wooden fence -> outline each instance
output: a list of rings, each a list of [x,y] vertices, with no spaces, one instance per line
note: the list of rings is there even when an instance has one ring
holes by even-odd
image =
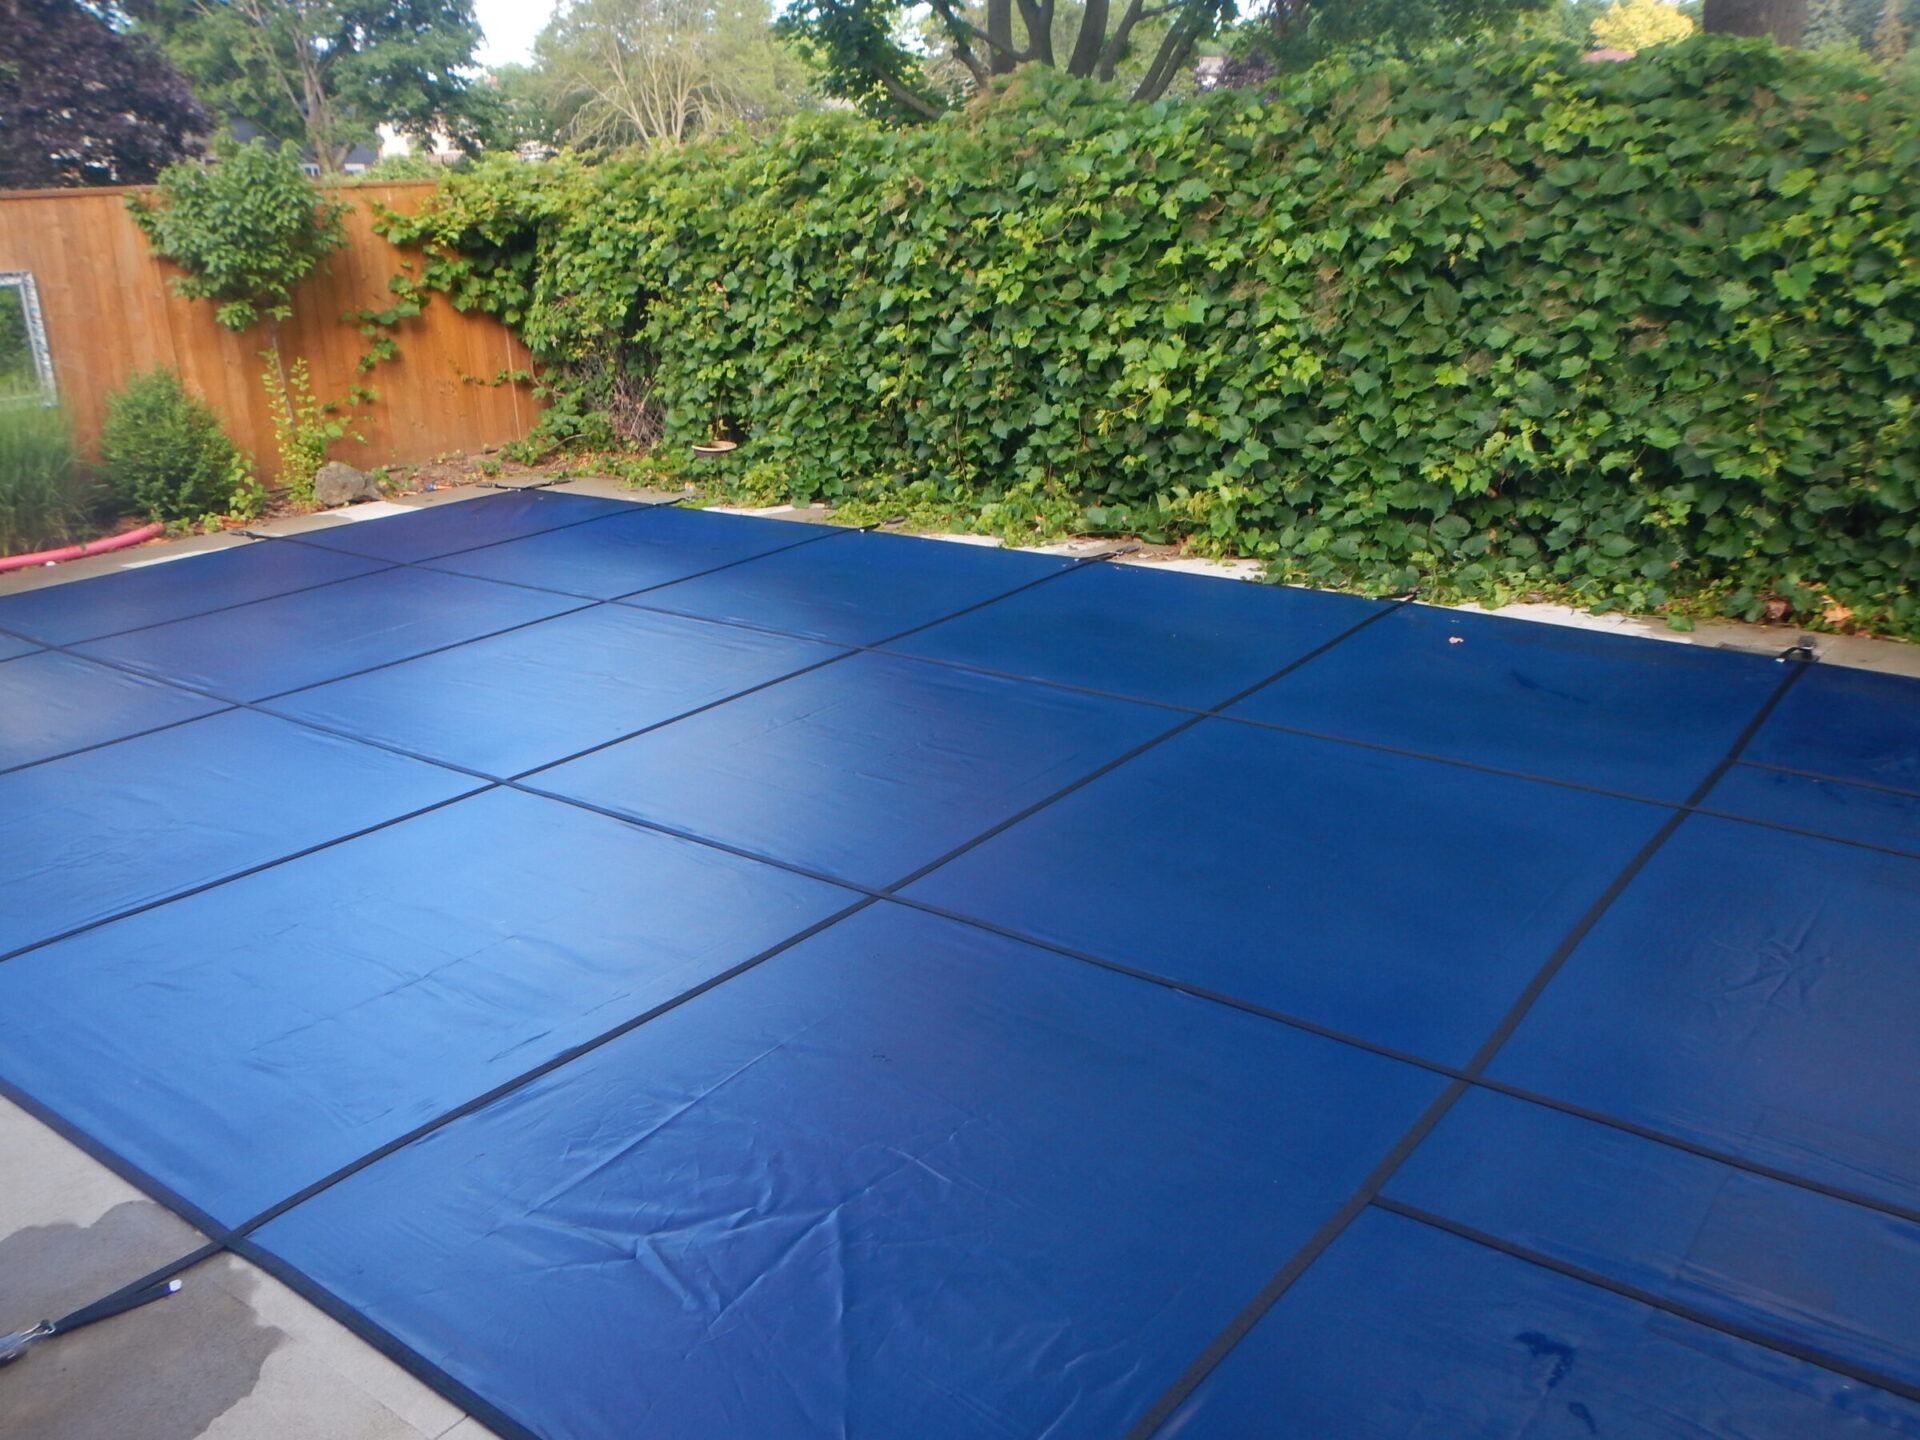
[[[62,401],[74,418],[78,440],[90,452],[97,439],[107,399],[132,374],[159,364],[173,368],[221,414],[233,438],[270,474],[275,456],[270,403],[263,388],[265,329],[234,334],[215,323],[212,302],[183,300],[167,284],[175,269],[157,260],[126,212],[126,189],[0,192],[0,271],[24,270],[35,276]],[[524,384],[488,384],[502,373],[529,369],[529,357],[514,336],[492,319],[459,313],[441,299],[395,330],[399,354],[363,378],[357,365],[368,343],[345,313],[391,305],[387,283],[405,256],[372,232],[373,204],[410,212],[432,192],[430,181],[341,189],[349,247],[335,254],[294,293],[294,317],[281,328],[287,360],[306,359],[320,399],[338,399],[356,382],[370,383],[379,393],[356,428],[364,440],[336,442],[332,457],[361,466],[419,462],[520,439],[535,419],[536,405]]]

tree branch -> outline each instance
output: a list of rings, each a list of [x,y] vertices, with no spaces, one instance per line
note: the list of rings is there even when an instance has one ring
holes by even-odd
[[[987,67],[980,62],[966,36],[953,36],[954,56],[968,71],[975,85],[983,87],[990,81],[990,73]]]
[[[957,43],[964,38],[978,40],[994,50],[1007,56],[1016,63],[1031,57],[1011,48],[1010,32],[1005,45],[955,11],[950,0],[929,0],[931,7]]]
[[[944,112],[938,107],[906,86],[892,75],[882,73],[879,78],[890,97],[929,119],[939,118]]]
[[[1190,53],[1197,39],[1205,11],[1199,2],[1188,6],[1169,28],[1151,64],[1135,91],[1133,98],[1137,101],[1149,101],[1161,97],[1179,67]]]

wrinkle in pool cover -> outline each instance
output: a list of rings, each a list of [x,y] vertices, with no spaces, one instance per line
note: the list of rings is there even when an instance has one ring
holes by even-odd
[[[1439,1077],[957,924],[881,903],[360,1172],[263,1227],[256,1240],[549,1440],[607,1440],[632,1434],[1112,1437],[1120,1432],[1244,1299],[1249,1283],[1311,1232],[1444,1083]]]

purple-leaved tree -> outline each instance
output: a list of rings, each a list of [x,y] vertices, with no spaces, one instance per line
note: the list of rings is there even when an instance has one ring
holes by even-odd
[[[0,0],[0,189],[149,183],[167,164],[200,152],[200,139],[213,125],[179,74],[149,39],[120,30],[107,10],[75,0]]]

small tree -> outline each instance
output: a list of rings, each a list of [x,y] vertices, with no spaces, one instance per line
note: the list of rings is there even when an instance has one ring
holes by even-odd
[[[321,197],[306,177],[292,146],[246,145],[229,150],[217,163],[206,165],[184,162],[170,167],[159,177],[157,200],[129,196],[129,211],[158,254],[186,272],[172,281],[178,294],[217,302],[216,320],[238,332],[266,319],[277,334],[278,323],[291,315],[290,293],[329,252],[346,244],[341,219],[346,206]]]
[[[291,144],[275,148],[257,144],[237,147],[209,166],[185,162],[168,168],[160,177],[157,202],[140,196],[129,197],[129,211],[157,253],[186,272],[171,283],[183,297],[215,301],[218,323],[240,332],[265,320],[276,386],[271,386],[290,425],[295,419],[289,380],[280,342],[280,323],[292,315],[291,292],[333,250],[344,246],[343,204],[321,197],[306,177]]]
[[[805,87],[804,66],[771,36],[766,0],[729,0],[717,5],[689,0],[574,0],[558,13],[538,38],[536,55],[547,111],[576,145],[612,148],[627,144],[672,145],[737,119],[756,119],[794,109],[793,97]]]

